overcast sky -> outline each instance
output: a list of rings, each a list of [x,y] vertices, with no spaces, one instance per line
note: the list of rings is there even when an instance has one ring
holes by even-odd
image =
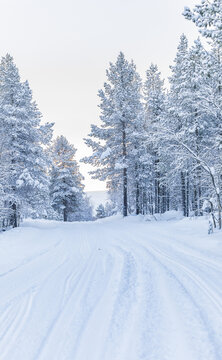
[[[55,135],[64,134],[78,150],[77,157],[80,158],[90,153],[88,148],[84,145],[83,139],[90,131],[90,123],[99,123],[98,99],[97,95],[98,89],[102,87],[105,80],[105,71],[111,60],[113,63],[121,50],[129,60],[133,59],[142,78],[151,62],[156,63],[165,78],[169,75],[169,67],[175,56],[180,35],[185,32],[191,44],[198,34],[194,24],[184,19],[181,14],[185,6],[193,7],[200,0],[61,0],[0,0],[0,55],[4,55],[8,52],[13,56],[23,80],[29,80],[36,101],[45,121],[55,122]],[[101,190],[105,188],[103,183],[91,179],[87,174],[87,165],[81,165],[81,170],[85,177],[86,190]]]

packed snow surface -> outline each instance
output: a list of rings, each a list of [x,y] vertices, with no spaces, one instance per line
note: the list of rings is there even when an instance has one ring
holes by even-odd
[[[89,223],[66,223],[39,221],[26,221],[21,228],[11,230],[0,235],[0,360],[141,360],[205,360],[222,359],[222,233],[207,235],[207,220],[146,221],[138,216],[125,219],[116,217]]]

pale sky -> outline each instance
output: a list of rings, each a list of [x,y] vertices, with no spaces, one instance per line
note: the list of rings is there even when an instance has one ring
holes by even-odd
[[[77,156],[78,160],[91,152],[84,144],[83,138],[90,132],[90,124],[95,123],[99,124],[98,95],[98,89],[102,88],[105,80],[105,71],[110,61],[114,63],[119,52],[123,52],[128,60],[133,59],[142,78],[151,62],[157,64],[164,78],[170,76],[169,67],[175,57],[180,35],[185,32],[191,44],[199,36],[194,24],[184,19],[181,14],[185,5],[192,7],[201,0],[84,0],[80,1],[72,0],[0,0],[0,56],[4,56],[7,52],[12,55],[19,69],[22,79],[29,81],[35,99],[43,116],[44,121],[55,122],[55,136],[62,134],[78,149]],[[87,175],[88,167],[82,163],[81,171],[85,177],[86,190],[101,190],[106,189],[104,183],[93,180]]]

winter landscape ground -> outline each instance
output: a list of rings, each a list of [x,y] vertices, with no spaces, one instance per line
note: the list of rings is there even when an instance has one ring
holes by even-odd
[[[221,232],[207,235],[207,219],[189,220],[191,219],[171,220],[164,215],[164,221],[145,221],[143,217],[130,217],[124,219],[118,216],[93,222],[65,223],[53,221],[32,220],[23,222],[23,226],[0,234],[0,360],[69,360],[166,360],[220,360],[222,356],[222,252]]]

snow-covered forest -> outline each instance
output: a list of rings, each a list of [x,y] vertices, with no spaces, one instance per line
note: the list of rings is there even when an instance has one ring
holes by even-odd
[[[32,98],[32,94],[28,82],[21,82],[18,70],[11,56],[7,54],[1,61],[0,66],[0,129],[1,133],[0,140],[1,151],[0,156],[1,175],[0,190],[0,203],[1,227],[11,226],[15,227],[19,226],[20,220],[24,217],[30,216],[34,218],[62,219],[66,221],[91,219],[91,209],[87,198],[84,193],[83,178],[79,171],[79,167],[75,159],[76,150],[73,145],[69,144],[66,138],[61,136],[52,141],[53,127],[52,123],[41,124],[41,114]]]
[[[106,211],[100,207],[97,212],[99,217],[121,212],[125,217],[129,214],[153,214],[163,213],[169,210],[182,210],[185,216],[200,216],[205,212],[212,213],[214,226],[221,226],[222,122],[222,49],[221,10],[220,1],[203,2],[192,10],[186,8],[183,15],[189,20],[193,21],[200,31],[201,37],[189,46],[185,34],[181,35],[171,72],[168,86],[164,82],[156,64],[150,64],[143,82],[133,61],[128,61],[121,51],[115,63],[111,63],[106,73],[107,79],[102,90],[99,90],[100,105],[100,123],[91,126],[91,132],[84,142],[92,149],[92,155],[82,158],[83,162],[94,166],[95,170],[91,172],[92,177],[106,182],[111,201]],[[92,210],[88,199],[84,192],[83,177],[80,172],[75,156],[76,149],[62,135],[53,140],[53,123],[42,123],[41,114],[33,98],[29,83],[20,81],[19,72],[12,57],[8,53],[0,62],[0,139],[1,153],[0,209],[1,227],[11,226],[17,227],[23,217],[54,219],[68,221],[92,219]]]
[[[136,70],[135,64],[126,60],[123,53],[120,53],[115,64],[111,63],[107,73],[107,80],[104,85],[104,89],[99,91],[101,115],[101,126],[92,125],[91,132],[86,140],[87,145],[93,149],[93,155],[82,160],[93,165],[97,168],[90,173],[96,178],[107,181],[107,185],[112,199],[124,216],[131,213],[140,214],[164,213],[168,210],[182,210],[185,217],[192,215],[199,216],[206,211],[212,213],[214,226],[221,228],[221,222],[222,126],[222,50],[221,5],[220,1],[207,2],[202,0],[201,5],[197,5],[192,11],[186,7],[183,15],[189,20],[193,21],[199,29],[205,44],[199,38],[189,46],[185,34],[181,35],[174,62],[171,66],[171,75],[169,79],[169,89],[166,89],[157,65],[151,64],[146,73],[146,78],[143,82]]]
[[[115,64],[111,64],[107,74],[107,82],[99,93],[101,100],[101,126],[92,125],[90,134],[86,141],[93,151],[92,156],[84,158],[84,162],[94,165],[97,169],[91,172],[93,177],[106,181],[112,199],[124,216],[128,214],[146,214],[163,213],[169,210],[182,210],[185,217],[192,215],[199,216],[206,212],[211,212],[216,225],[215,214],[216,210],[218,223],[221,228],[221,136],[221,74],[219,50],[215,46],[209,51],[205,50],[199,38],[189,49],[186,36],[182,34],[174,63],[171,67],[170,90],[166,90],[157,65],[151,64],[146,74],[146,81],[142,82],[133,62],[129,62],[125,59],[124,54],[120,53]]]

